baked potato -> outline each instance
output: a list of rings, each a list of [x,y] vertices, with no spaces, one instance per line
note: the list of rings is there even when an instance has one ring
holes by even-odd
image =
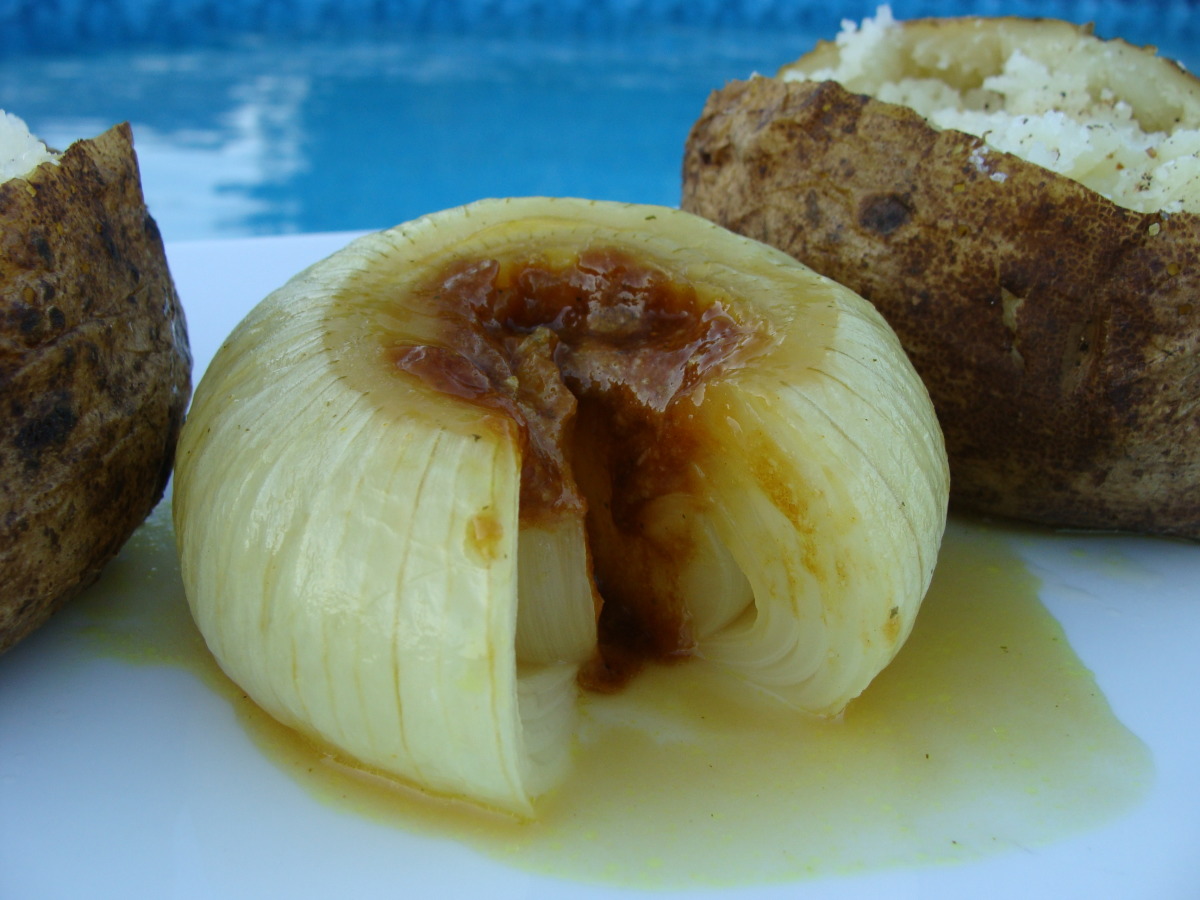
[[[8,648],[46,620],[66,600],[93,581],[160,498],[170,475],[174,448],[190,394],[191,360],[184,317],[168,268],[159,232],[145,205],[129,126],[125,124],[73,145],[60,156],[44,150],[21,156],[33,145],[28,140],[0,161],[0,252],[0,554],[0,651]],[[14,117],[0,113],[8,138],[25,127]],[[29,159],[34,167],[14,176],[14,159]]]
[[[930,391],[946,437],[954,507],[1052,525],[1200,536],[1200,81],[1152,50],[1096,38],[1088,29],[1059,21],[970,18],[895,22],[884,12],[770,76],[732,83],[712,94],[686,140],[682,207],[784,250],[871,300],[893,326]]]

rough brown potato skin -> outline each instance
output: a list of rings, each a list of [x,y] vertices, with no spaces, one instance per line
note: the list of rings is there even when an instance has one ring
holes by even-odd
[[[27,176],[0,184],[0,630],[0,652],[33,630],[67,599],[91,583],[161,497],[171,469],[174,448],[190,393],[191,360],[183,314],[167,265],[160,235],[144,204],[129,126],[122,124],[95,139],[74,144],[56,165],[44,164]]]
[[[952,501],[957,507],[1055,525],[1200,536],[1200,215],[1135,214],[1064,177],[994,150],[963,132],[935,130],[911,110],[849,93],[836,84],[755,79],[732,83],[711,96],[688,137],[683,168],[683,208],[786,251],[871,300],[892,324],[930,391],[944,431],[951,465]]]

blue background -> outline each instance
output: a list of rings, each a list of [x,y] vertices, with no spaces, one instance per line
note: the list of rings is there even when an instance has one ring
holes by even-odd
[[[824,3],[778,0],[564,0],[250,0],[0,0],[0,107],[22,116],[47,143],[60,147],[126,119],[133,123],[148,202],[167,240],[379,228],[488,195],[561,194],[677,205],[683,143],[709,92],[731,79],[772,71],[838,31],[840,19],[873,15],[875,3]],[[1099,35],[1158,45],[1163,54],[1200,65],[1196,5],[1177,2],[896,2],[896,17],[961,13],[1051,15],[1094,24]]]

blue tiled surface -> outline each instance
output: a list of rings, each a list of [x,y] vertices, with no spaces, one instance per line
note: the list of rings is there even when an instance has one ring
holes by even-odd
[[[374,0],[0,0],[0,107],[21,115],[42,138],[59,147],[122,120],[132,121],[149,203],[167,239],[378,228],[483,196],[561,194],[676,205],[683,142],[708,93],[731,79],[776,68],[837,31],[840,19],[873,15],[875,3],[819,3],[809,0]],[[897,17],[965,12],[1052,15],[1095,23],[1099,34],[1159,45],[1163,52],[1200,66],[1194,4],[1174,2],[950,2],[897,0]]]
[[[863,16],[871,5],[807,0],[248,0],[0,0],[0,49],[36,51],[87,48],[103,43],[157,42],[193,44],[237,34],[319,35],[361,33],[382,28],[425,31],[600,30],[643,28],[665,24],[708,27],[787,28],[827,25],[837,15]],[[1152,18],[1171,30],[1186,26],[1195,4],[1162,0],[985,0],[966,2],[947,0],[902,0],[894,5],[906,16],[958,14],[968,10],[985,14],[1054,15],[1096,22],[1126,30]]]

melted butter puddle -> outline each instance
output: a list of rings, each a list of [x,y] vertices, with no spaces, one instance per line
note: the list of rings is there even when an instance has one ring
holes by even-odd
[[[1000,537],[983,526],[953,519],[915,631],[898,657],[837,722],[801,718],[748,693],[700,662],[648,670],[617,696],[584,696],[574,773],[533,822],[517,823],[423,795],[345,766],[265,715],[218,670],[191,621],[180,586],[167,507],[161,506],[80,604],[100,644],[127,660],[184,666],[229,698],[243,726],[265,753],[321,801],[406,830],[453,838],[514,866],[564,878],[646,888],[746,885],[900,866],[964,861],[1059,840],[1109,821],[1142,797],[1153,775],[1149,751],[1114,716],[1096,684],[1036,595],[1038,583]]]

